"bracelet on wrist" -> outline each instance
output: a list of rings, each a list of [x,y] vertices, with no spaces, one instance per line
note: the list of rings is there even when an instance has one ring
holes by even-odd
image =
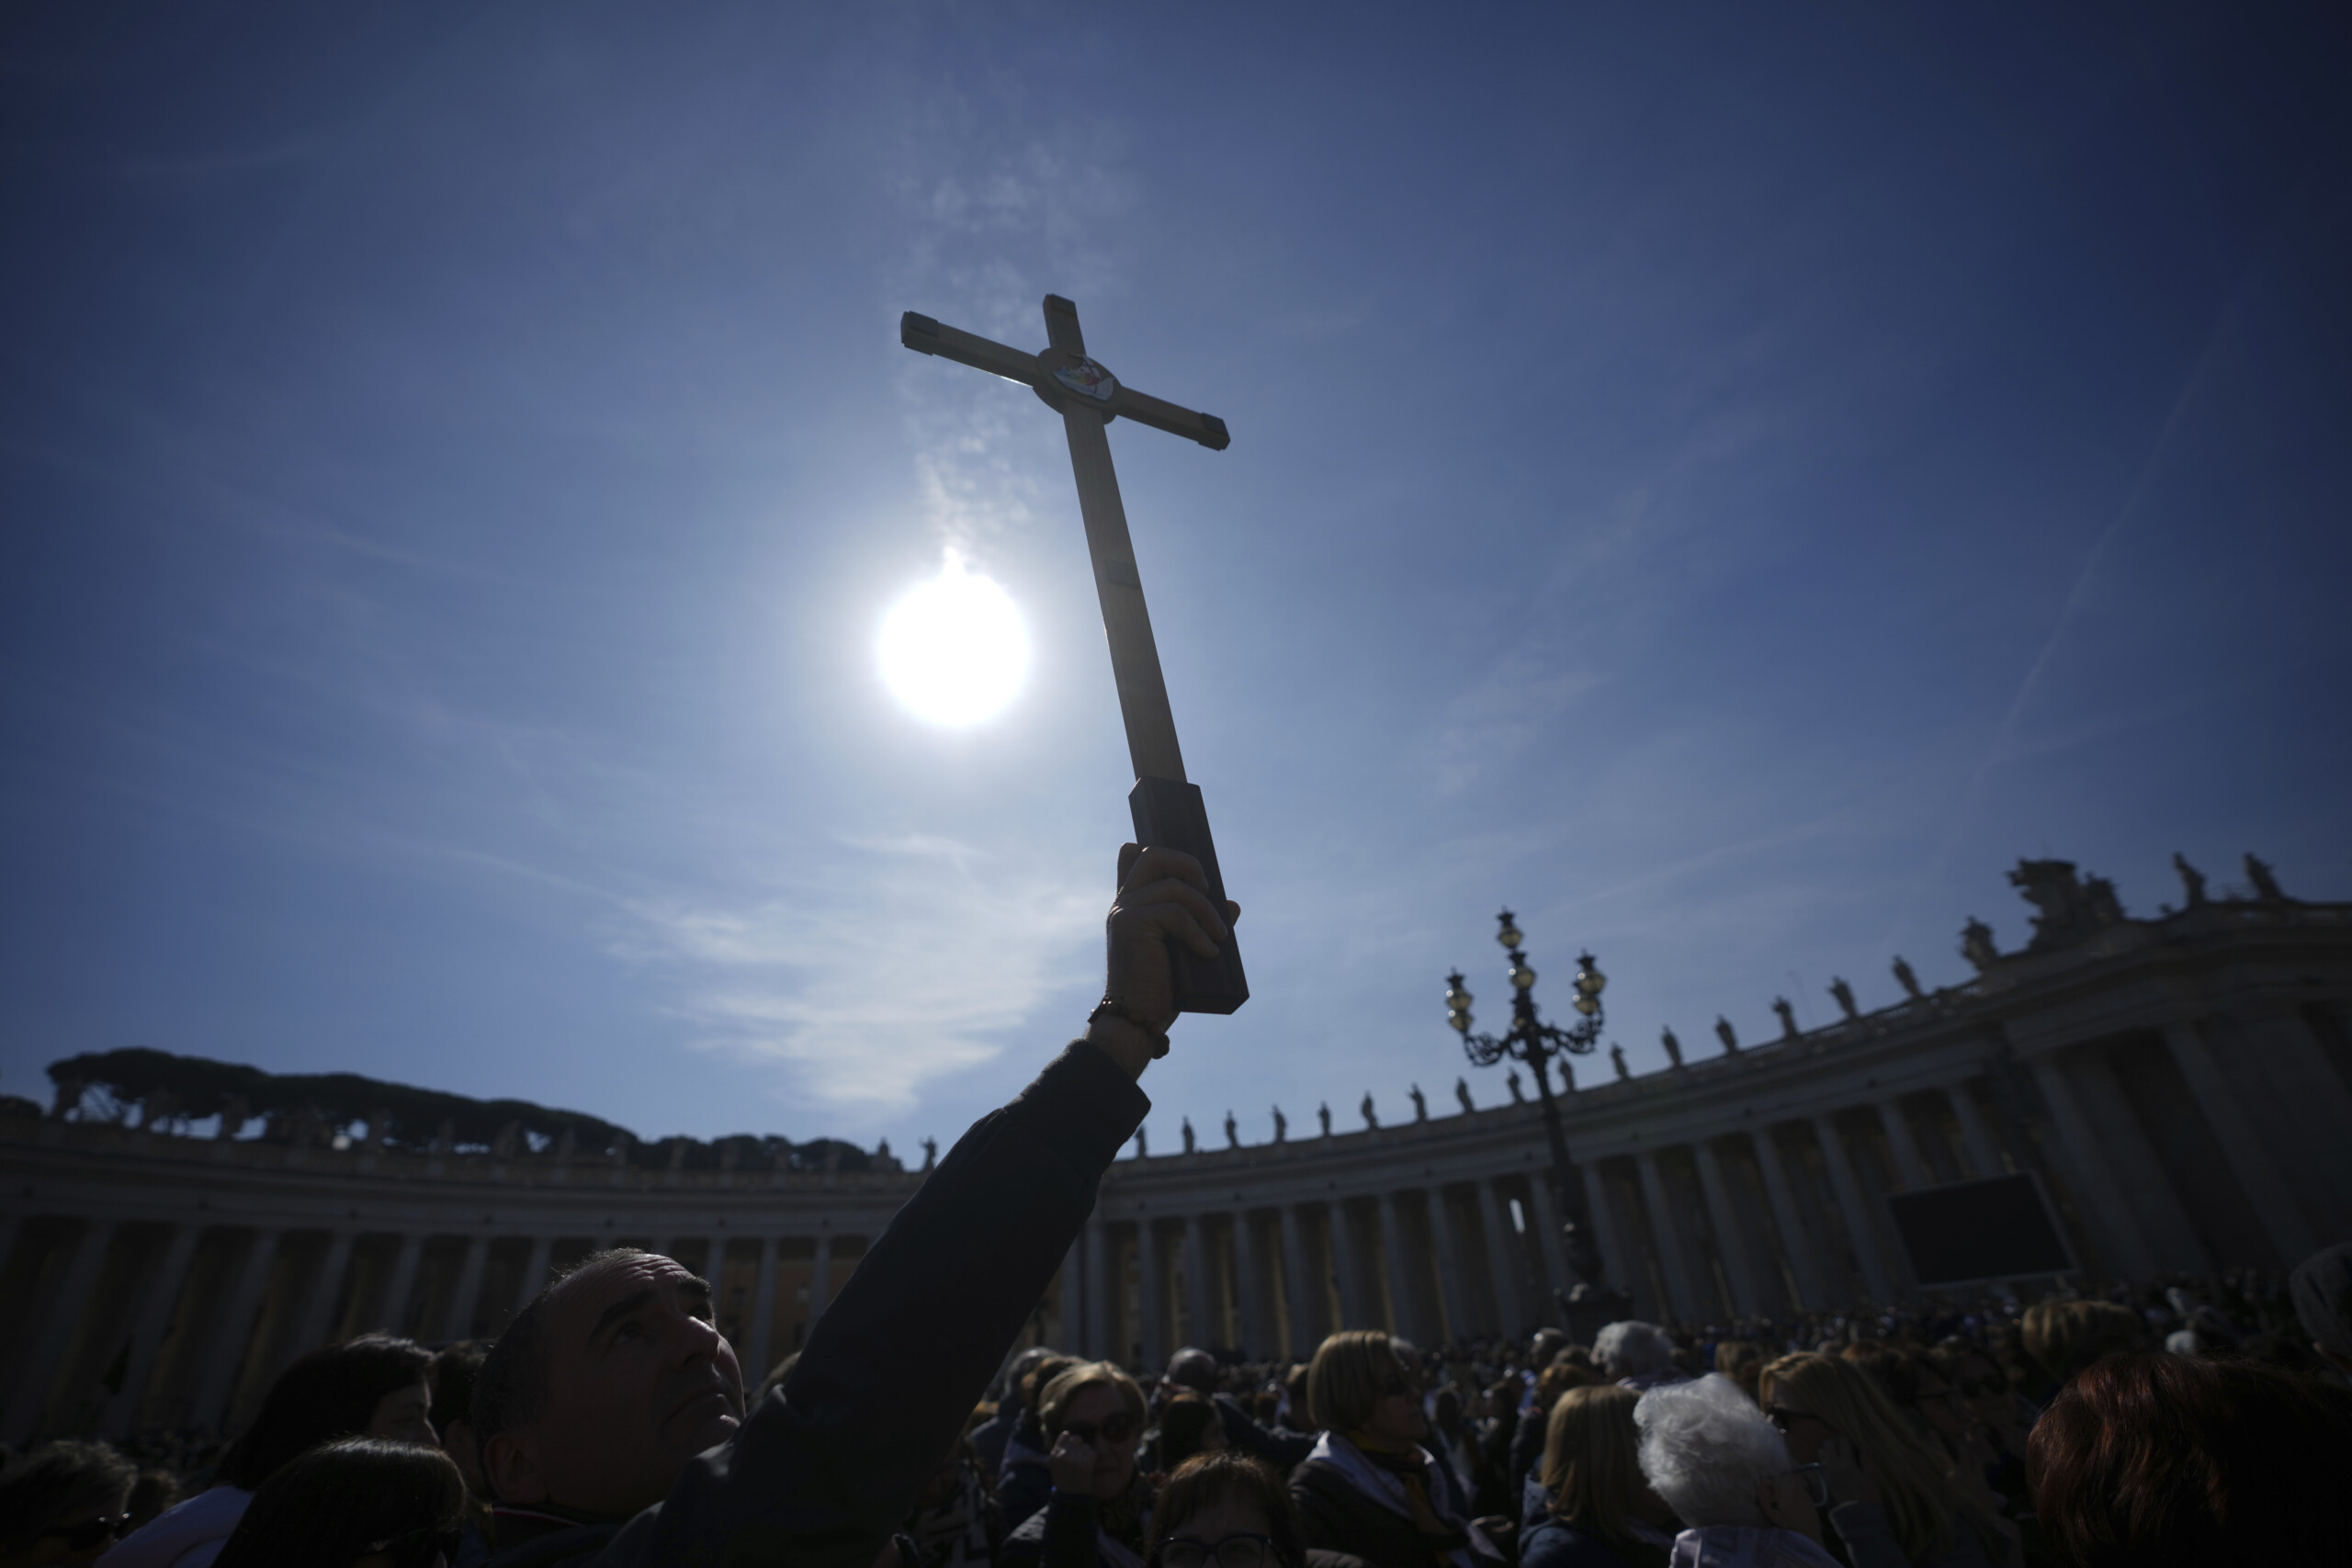
[[[1149,1043],[1154,1060],[1164,1057],[1170,1049],[1170,1040],[1163,1031],[1113,995],[1107,994],[1088,1015],[1087,1021],[1090,1026],[1107,1017],[1117,1019],[1129,1024],[1143,1033]]]

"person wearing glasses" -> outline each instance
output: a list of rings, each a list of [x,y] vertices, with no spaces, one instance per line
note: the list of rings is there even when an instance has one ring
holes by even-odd
[[[1146,1398],[1134,1380],[1110,1361],[1072,1365],[1044,1387],[1038,1401],[1041,1423],[1048,1443],[1052,1490],[1045,1506],[1012,1530],[997,1555],[998,1568],[1140,1568],[1153,1495],[1135,1462],[1146,1415]]]
[[[2021,1555],[2014,1529],[1982,1500],[1982,1487],[1964,1490],[1955,1482],[1953,1461],[1923,1436],[1861,1366],[1839,1357],[1806,1351],[1780,1358],[1766,1368],[1758,1382],[1767,1415],[1797,1462],[1823,1464],[1834,1501],[1828,1519],[1857,1567],[1977,1568]]]
[[[0,1568],[22,1564],[84,1564],[95,1562],[121,1534],[138,1471],[132,1463],[103,1442],[60,1438],[39,1446],[12,1461],[0,1475]]]
[[[1308,1547],[1356,1556],[1375,1568],[1485,1568],[1508,1562],[1513,1527],[1501,1517],[1469,1518],[1444,1466],[1420,1444],[1430,1430],[1419,1390],[1385,1333],[1347,1330],[1326,1338],[1309,1366],[1307,1392],[1312,1416],[1325,1430],[1289,1483]]]
[[[1641,1395],[1620,1386],[1569,1389],[1552,1407],[1540,1472],[1545,1501],[1542,1514],[1530,1520],[1521,1552],[1521,1568],[1666,1568],[1679,1521],[1645,1478],[1636,1459],[1639,1437],[1633,1415]]]
[[[1236,1450],[1225,1450],[1195,1456],[1177,1468],[1154,1509],[1146,1568],[1306,1568],[1312,1558],[1317,1568],[1348,1562],[1346,1559],[1306,1550],[1296,1510],[1280,1478],[1271,1468]]]
[[[1838,1562],[1822,1545],[1819,1511],[1828,1494],[1820,1464],[1796,1464],[1782,1436],[1737,1386],[1720,1373],[1661,1386],[1640,1395],[1633,1415],[1639,1436],[1638,1462],[1645,1481],[1685,1526],[1675,1540],[1670,1558],[1676,1568],[1834,1568]],[[1857,1559],[1850,1568],[1882,1568]]]

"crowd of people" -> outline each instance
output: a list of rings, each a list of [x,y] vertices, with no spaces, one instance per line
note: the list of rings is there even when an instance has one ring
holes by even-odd
[[[1338,1332],[1304,1362],[1258,1362],[1187,1348],[1154,1377],[1039,1348],[1022,1352],[891,1509],[887,1546],[819,1527],[777,1532],[778,1560],[826,1556],[862,1568],[2020,1568],[2081,1564],[2352,1562],[2352,1260],[2348,1245],[2309,1259],[2287,1289],[2252,1274],[2102,1296],[1712,1328],[1614,1322],[1584,1345],[1550,1327],[1521,1343],[1486,1337],[1425,1349],[1381,1331]],[[665,1258],[617,1251],[583,1265],[500,1339],[440,1348],[376,1334],[313,1350],[283,1373],[237,1438],[178,1473],[89,1439],[54,1439],[11,1460],[0,1476],[0,1564],[97,1562],[119,1568],[318,1564],[324,1568],[508,1568],[603,1561],[632,1517],[660,1513],[697,1456],[754,1441],[732,1352],[709,1325],[707,1287]],[[763,1399],[821,1398],[793,1382],[800,1356],[769,1374]]]
[[[667,1257],[625,1248],[594,1255],[548,1284],[494,1341],[431,1348],[379,1333],[311,1350],[274,1382],[252,1421],[215,1454],[180,1444],[176,1473],[83,1438],[43,1442],[0,1469],[0,1565],[100,1562],[115,1568],[615,1568],[777,1562],[827,1568],[2076,1568],[2251,1562],[2275,1568],[2352,1562],[2352,1244],[2319,1253],[2280,1284],[2248,1273],[2095,1297],[1691,1327],[1619,1320],[1580,1342],[1560,1329],[1423,1348],[1374,1328],[1333,1333],[1306,1360],[1266,1363],[1187,1348],[1154,1374],[1035,1348],[1005,1360],[1093,1203],[1096,1183],[1148,1109],[1136,1080],[1166,1046],[1168,940],[1212,953],[1237,911],[1212,907],[1189,860],[1128,848],[1110,925],[1109,994],[1088,1031],[1008,1105],[973,1126],[894,1219],[798,1353],[752,1390],[713,1317],[710,1286]]]

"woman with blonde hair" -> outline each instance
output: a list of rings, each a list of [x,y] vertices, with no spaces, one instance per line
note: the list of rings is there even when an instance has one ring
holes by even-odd
[[[1441,1462],[1420,1445],[1430,1429],[1419,1390],[1386,1333],[1348,1330],[1329,1337],[1320,1345],[1308,1370],[1307,1394],[1313,1418],[1324,1432],[1290,1482],[1307,1547],[1357,1556],[1374,1568],[1497,1568],[1509,1560],[1510,1523],[1502,1519],[1469,1519],[1456,1502]]]
[[[1976,1568],[2007,1561],[2016,1541],[2014,1528],[1956,1484],[1951,1460],[1918,1433],[1861,1366],[1814,1351],[1783,1356],[1763,1369],[1758,1386],[1768,1418],[1782,1435],[1796,1464],[1822,1464],[1833,1500],[1826,1517],[1856,1565],[1911,1563],[1912,1568]]]
[[[1150,1486],[1135,1463],[1145,1423],[1146,1401],[1136,1382],[1113,1362],[1094,1361],[1071,1364],[1041,1388],[1036,1404],[1052,1479],[1051,1495],[1043,1507],[1012,1530],[996,1554],[999,1568],[1034,1568],[1041,1562],[1061,1568],[1092,1563],[1095,1568],[1141,1568],[1145,1553],[1145,1535],[1153,1499]]]
[[[1639,1434],[1633,1415],[1641,1394],[1617,1385],[1569,1388],[1554,1404],[1547,1425],[1540,1474],[1547,1506],[1543,1517],[1532,1521],[1521,1547],[1521,1568],[1666,1568],[1679,1520],[1645,1478],[1638,1462]]]

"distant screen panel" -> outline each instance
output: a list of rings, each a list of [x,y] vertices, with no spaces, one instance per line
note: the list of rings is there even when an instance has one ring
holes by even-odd
[[[2035,1178],[2020,1173],[1890,1195],[1888,1200],[1899,1235],[1921,1285],[1929,1287],[2066,1273],[2075,1265]]]

